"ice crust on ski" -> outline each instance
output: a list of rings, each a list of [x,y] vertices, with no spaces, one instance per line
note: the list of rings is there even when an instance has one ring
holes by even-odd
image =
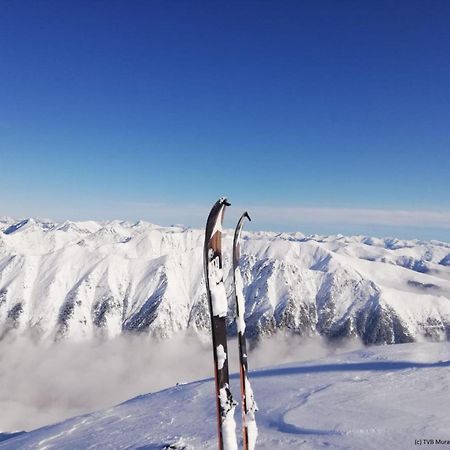
[[[211,295],[213,316],[226,317],[228,309],[228,302],[225,287],[223,281],[223,269],[219,267],[219,260],[216,256],[209,264],[210,289]]]
[[[222,344],[220,344],[217,348],[218,364],[218,368],[221,369],[222,369],[227,358],[227,355]]]
[[[258,409],[254,396],[253,390],[251,385],[247,376],[245,377],[246,395],[246,399],[248,412],[245,415],[246,424],[247,428],[248,442],[248,446],[249,450],[254,450],[255,448],[258,435],[258,428],[256,422],[255,413]]]
[[[240,332],[244,334],[246,326],[244,316],[245,318],[245,301],[243,293],[244,288],[241,274],[239,269],[236,267],[235,274],[235,284],[238,306],[240,313],[236,320],[238,334]]]
[[[229,386],[228,385],[219,390],[219,395],[220,401],[222,408],[226,411],[225,415],[222,420],[222,426],[223,442],[224,450],[237,450],[236,421],[235,423],[234,415],[236,404],[230,396]]]

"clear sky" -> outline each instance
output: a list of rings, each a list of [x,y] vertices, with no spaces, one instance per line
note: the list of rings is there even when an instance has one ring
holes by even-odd
[[[254,213],[253,229],[294,230],[331,233],[360,233],[450,240],[450,4],[449,0],[419,1],[300,0],[294,1],[10,1],[0,2],[0,215],[49,217],[56,219],[144,219],[163,224],[180,223],[201,227],[212,204],[219,195],[227,195],[234,206],[228,216],[230,228],[243,207]]]

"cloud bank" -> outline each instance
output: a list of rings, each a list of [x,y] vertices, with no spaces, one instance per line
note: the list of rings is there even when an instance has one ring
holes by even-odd
[[[301,231],[305,227],[320,229],[325,227],[338,229],[345,233],[357,227],[363,230],[372,227],[391,227],[399,230],[408,228],[441,230],[446,233],[450,230],[450,210],[428,210],[418,209],[315,207],[239,204],[232,200],[232,207],[227,210],[224,224],[236,222],[242,211],[247,210],[255,221],[246,228],[256,230],[272,230],[285,231],[290,230]],[[92,204],[88,202],[78,205],[73,204],[56,206],[34,205],[27,207],[19,202],[7,207],[8,201],[2,202],[3,206],[0,215],[11,216],[18,218],[39,217],[49,217],[55,220],[110,220],[114,219],[137,220],[144,220],[161,225],[182,224],[186,226],[201,228],[205,225],[207,215],[212,205],[208,203],[193,203],[188,200],[181,203],[157,202],[121,202],[109,199],[101,203]]]
[[[373,225],[396,226],[434,227],[439,228],[450,229],[450,211],[399,210],[383,209],[363,209],[341,208],[313,208],[291,207],[264,207],[258,206],[252,208],[252,211],[262,219],[267,220],[275,216],[284,223],[288,223],[292,224],[297,223],[329,223],[353,225]]]
[[[212,352],[208,336],[204,341],[186,334],[181,334],[169,340],[160,341],[144,336],[123,336],[107,341],[44,343],[37,344],[26,338],[8,338],[0,341],[0,410],[8,413],[0,414],[0,432],[9,432],[33,429],[77,415],[112,406],[133,397],[172,386],[179,382],[187,382],[212,377]],[[280,334],[264,340],[249,354],[250,369],[294,361],[315,359],[334,353],[359,347],[359,342],[344,343],[340,347],[330,346],[320,338],[305,339]],[[235,339],[229,341],[230,371],[238,372],[238,345]]]
[[[249,205],[232,204],[232,208],[227,211],[227,218],[236,219],[243,210],[248,210],[258,222],[277,225],[278,228],[282,224],[290,227],[315,224],[366,225],[374,225],[398,227],[416,227],[450,229],[450,211],[393,209],[348,208],[296,207]],[[141,215],[145,216],[151,221],[153,217],[161,222],[170,223],[185,223],[201,227],[211,205],[201,205],[189,204],[175,205],[160,203],[136,203],[134,204],[127,204],[126,209],[132,214],[140,211]]]

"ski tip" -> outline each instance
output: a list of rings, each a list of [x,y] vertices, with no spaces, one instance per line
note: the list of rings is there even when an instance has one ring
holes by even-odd
[[[229,203],[226,197],[220,197],[218,201],[218,203],[226,206],[231,206],[231,203]]]
[[[251,221],[251,219],[247,211],[245,211],[243,215],[245,217],[250,221]]]

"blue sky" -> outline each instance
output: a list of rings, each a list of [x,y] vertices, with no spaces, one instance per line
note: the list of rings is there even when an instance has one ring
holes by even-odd
[[[80,219],[141,218],[162,224],[177,223],[202,226],[210,206],[219,195],[227,195],[233,204],[229,226],[244,207],[254,211],[253,229],[298,230],[308,232],[377,234],[450,240],[450,201],[448,184],[450,170],[450,4],[447,0],[425,1],[304,1],[291,2],[71,1],[42,1],[2,2],[0,20],[0,215]]]

